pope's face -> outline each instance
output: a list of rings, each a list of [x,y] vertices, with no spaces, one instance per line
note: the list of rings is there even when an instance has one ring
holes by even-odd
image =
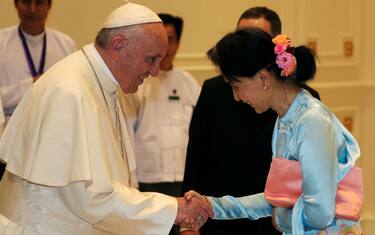
[[[142,29],[142,33],[136,37],[128,38],[123,49],[120,53],[120,56],[115,65],[113,73],[120,86],[125,93],[133,93],[137,91],[139,85],[141,85],[145,79],[151,75],[154,77],[158,75],[160,63],[166,53],[168,42],[166,33],[162,23],[153,23],[141,25]]]
[[[43,32],[45,24],[48,14],[50,7],[48,0],[18,0],[14,3],[21,21],[21,26],[24,31],[30,34],[35,34]]]

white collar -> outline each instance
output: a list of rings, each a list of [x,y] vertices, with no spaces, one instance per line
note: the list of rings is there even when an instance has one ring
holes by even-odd
[[[43,39],[43,38],[46,33],[45,29],[42,33],[41,33],[37,35],[33,35],[26,33],[21,27],[21,30],[23,34],[24,35],[26,40],[31,43],[38,43],[44,40]]]
[[[119,84],[106,64],[95,47],[94,44],[89,44],[88,47],[91,51],[92,50],[94,56],[98,63],[104,71],[107,76],[118,86],[119,86]]]

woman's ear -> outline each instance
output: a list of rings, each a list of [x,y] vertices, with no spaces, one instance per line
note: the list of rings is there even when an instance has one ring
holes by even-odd
[[[270,72],[264,69],[265,70],[260,71],[259,74],[260,74],[259,78],[262,82],[263,88],[266,92],[267,91],[270,85],[270,74],[271,76]]]

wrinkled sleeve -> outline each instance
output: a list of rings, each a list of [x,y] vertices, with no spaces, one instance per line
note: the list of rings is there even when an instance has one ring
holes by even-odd
[[[287,232],[291,233],[292,232],[291,227],[292,229],[292,214],[293,210],[289,208],[284,208],[279,207],[275,208],[275,221],[276,223],[283,232]]]
[[[324,228],[331,224],[335,216],[335,200],[337,184],[336,180],[338,167],[337,152],[337,148],[335,140],[334,126],[328,115],[317,110],[313,109],[304,116],[300,122],[296,131],[297,135],[293,144],[295,145],[295,154],[299,161],[301,166],[302,176],[302,198],[303,202],[302,215],[302,219],[306,230],[316,229],[319,230]],[[276,219],[280,227],[292,227],[290,218],[292,214],[289,209],[284,210],[276,210]]]
[[[60,193],[67,207],[76,215],[93,225],[98,229],[111,233],[116,234],[149,235],[161,235],[168,234],[175,220],[177,212],[177,202],[175,198],[156,193],[141,193],[137,190],[116,182],[113,183],[113,191],[110,193],[93,193],[88,191],[84,182],[77,182],[65,187],[61,187]]]
[[[230,196],[226,196],[219,198],[212,197],[208,197],[211,203],[213,209],[214,215],[214,219],[223,220],[234,219],[247,218],[251,220],[256,220],[260,218],[267,217],[272,215],[272,205],[268,204],[264,197],[263,193],[256,194],[237,198]]]

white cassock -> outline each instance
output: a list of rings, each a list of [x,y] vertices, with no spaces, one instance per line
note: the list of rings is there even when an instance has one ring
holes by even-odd
[[[156,193],[141,193],[136,189],[129,187],[130,173],[136,167],[123,115],[117,97],[118,86],[109,70],[92,44],[83,49],[62,60],[43,75],[24,96],[9,122],[0,141],[0,158],[7,163],[6,173],[1,182],[0,189],[0,211],[2,215],[0,221],[0,233],[9,234],[65,234],[94,235],[98,234],[163,235],[168,233],[175,220],[177,212],[177,202],[175,198]]]
[[[0,137],[2,134],[3,130],[5,126],[5,117],[2,107],[2,101],[0,97]]]

